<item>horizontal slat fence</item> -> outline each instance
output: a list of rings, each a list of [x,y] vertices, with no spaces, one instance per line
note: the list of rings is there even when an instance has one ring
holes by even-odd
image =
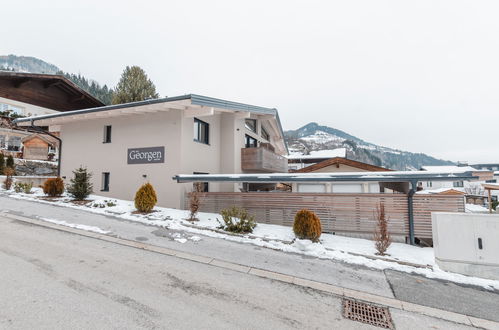
[[[305,208],[312,210],[320,217],[324,232],[367,234],[372,234],[375,228],[375,222],[376,207],[382,202],[385,206],[385,211],[389,221],[389,232],[395,236],[408,236],[408,200],[406,194],[376,194],[292,193],[258,192],[233,193],[227,192],[210,192],[206,193],[199,193],[200,205],[200,211],[218,213],[223,209],[234,206],[246,208],[250,214],[255,216],[257,222],[262,223],[292,226],[295,213],[299,210]],[[464,200],[462,196],[415,195],[414,203],[415,236],[421,238],[431,238],[431,211],[464,212]],[[186,197],[186,208],[188,208],[189,196]]]

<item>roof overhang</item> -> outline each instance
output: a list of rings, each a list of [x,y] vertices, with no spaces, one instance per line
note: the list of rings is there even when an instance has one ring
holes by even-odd
[[[325,173],[284,173],[262,174],[212,174],[208,175],[196,174],[182,174],[174,176],[173,179],[180,183],[197,182],[262,182],[269,183],[292,182],[405,182],[428,181],[446,181],[477,180],[479,179],[470,172],[456,173],[428,173],[417,171],[388,171],[386,172],[347,172]]]

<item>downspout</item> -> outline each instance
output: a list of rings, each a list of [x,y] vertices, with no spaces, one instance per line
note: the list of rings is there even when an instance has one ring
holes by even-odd
[[[415,241],[414,222],[414,216],[413,197],[417,188],[417,181],[410,181],[411,187],[408,193],[408,207],[409,229],[409,242],[411,245],[415,245]]]
[[[61,165],[62,145],[62,139],[54,135],[49,132],[44,130],[39,127],[34,125],[34,119],[31,119],[30,122],[30,127],[34,130],[42,134],[45,134],[50,136],[54,138],[59,142],[58,155],[58,160],[57,177],[60,177],[61,171]]]

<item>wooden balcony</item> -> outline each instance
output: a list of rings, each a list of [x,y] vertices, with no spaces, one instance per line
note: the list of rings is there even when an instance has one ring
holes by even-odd
[[[255,173],[266,172],[268,173],[273,172],[288,173],[288,163],[286,158],[277,154],[265,147],[258,147],[256,148],[241,148],[241,167],[244,172]]]

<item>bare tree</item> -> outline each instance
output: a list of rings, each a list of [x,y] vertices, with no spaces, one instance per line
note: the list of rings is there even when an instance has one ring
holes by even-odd
[[[388,230],[388,220],[386,216],[385,207],[384,203],[379,203],[376,207],[375,215],[376,223],[376,228],[374,234],[375,247],[377,251],[377,255],[383,256],[387,250],[391,243],[391,238],[390,234]]]
[[[193,190],[190,195],[190,199],[189,204],[190,214],[188,220],[191,221],[198,221],[197,214],[200,207],[199,193],[202,192],[202,183],[198,182],[195,182],[193,186]]]

